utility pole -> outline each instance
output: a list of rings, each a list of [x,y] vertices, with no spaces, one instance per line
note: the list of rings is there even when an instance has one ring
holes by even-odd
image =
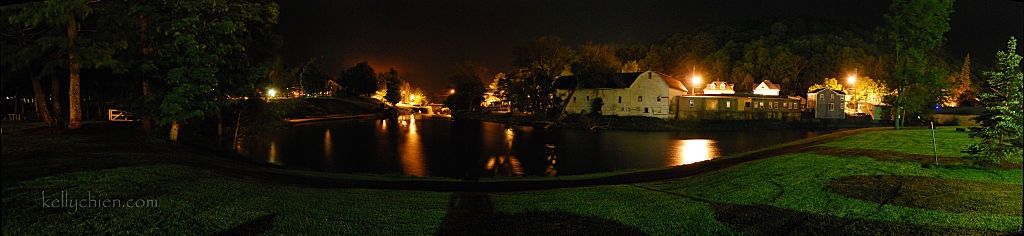
[[[933,148],[933,154],[935,165],[938,166],[937,151],[936,143],[935,138],[935,130],[934,121],[930,122],[931,131]]]

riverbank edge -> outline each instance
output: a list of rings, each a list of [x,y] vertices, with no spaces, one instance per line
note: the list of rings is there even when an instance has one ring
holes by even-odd
[[[194,157],[166,160],[173,164],[208,170],[231,178],[244,179],[267,183],[322,188],[358,188],[432,191],[449,192],[453,191],[472,192],[508,192],[636,183],[694,176],[735,166],[748,162],[786,154],[800,152],[809,147],[847,136],[870,131],[892,129],[885,127],[841,131],[811,138],[803,139],[687,165],[564,176],[501,178],[460,179],[440,177],[426,177],[349,173],[335,173],[297,169],[292,169],[214,151],[197,146],[178,143],[152,137],[170,148],[190,150]],[[4,122],[3,127],[5,138],[18,138],[7,136],[8,132],[34,125],[25,123],[15,124]],[[33,126],[43,127],[41,123]]]
[[[635,170],[629,170],[565,176],[502,178],[459,179],[439,177],[423,177],[367,174],[350,174],[291,169],[270,164],[249,162],[253,164],[241,166],[236,163],[229,163],[224,160],[217,163],[186,163],[186,165],[210,170],[223,175],[269,183],[320,188],[356,188],[453,192],[514,192],[605,185],[628,184],[694,176],[735,166],[752,161],[768,158],[790,153],[800,152],[809,147],[851,135],[871,131],[892,129],[887,127],[876,127],[841,131],[811,138],[798,140],[746,152],[686,165]]]
[[[769,119],[749,120],[668,120],[652,117],[630,116],[628,117],[572,114],[557,122],[551,118],[508,113],[480,112],[460,112],[453,115],[453,119],[466,119],[499,123],[508,125],[591,130],[655,131],[734,131],[795,129],[804,130],[826,130],[883,127],[892,127],[888,123],[859,119],[829,120],[821,120],[815,119],[796,121],[786,121]]]

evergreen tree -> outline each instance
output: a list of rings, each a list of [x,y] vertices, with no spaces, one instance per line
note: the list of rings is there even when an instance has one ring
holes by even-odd
[[[1011,36],[1007,51],[1001,51],[996,53],[997,62],[994,71],[985,72],[987,91],[979,96],[986,109],[984,113],[975,119],[981,123],[981,127],[971,127],[970,136],[976,138],[980,138],[979,142],[970,146],[966,152],[979,159],[993,161],[1004,160],[1014,157],[1019,157],[1023,154],[1022,133],[1024,108],[1022,108],[1022,88],[1024,84],[1020,67],[1021,55],[1016,54],[1016,40]]]

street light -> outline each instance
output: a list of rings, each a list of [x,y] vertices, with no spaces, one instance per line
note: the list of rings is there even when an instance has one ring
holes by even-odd
[[[450,89],[449,92],[450,94],[454,94],[455,93],[455,89]]]
[[[691,77],[693,91],[691,91],[691,94],[695,95],[696,93],[697,88],[696,87],[701,81],[701,77],[698,75],[693,75],[692,79]]]
[[[848,79],[847,77],[847,82],[848,84],[853,85],[856,81],[856,75],[849,75]]]
[[[277,93],[278,92],[274,89],[271,88],[267,90],[267,93],[269,97],[275,97]]]

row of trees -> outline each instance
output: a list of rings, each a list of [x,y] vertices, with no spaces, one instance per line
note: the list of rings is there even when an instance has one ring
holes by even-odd
[[[832,22],[785,18],[758,21],[744,25],[712,26],[695,29],[691,32],[673,34],[651,44],[617,45],[587,43],[575,46],[565,45],[560,38],[553,36],[540,37],[515,48],[514,71],[502,73],[496,85],[503,93],[503,98],[511,103],[513,109],[526,112],[558,112],[562,106],[553,95],[555,77],[571,74],[589,80],[607,80],[614,73],[652,70],[683,78],[699,74],[705,81],[720,80],[735,84],[738,91],[749,89],[762,80],[769,80],[782,86],[782,95],[803,96],[809,87],[823,83],[826,78],[843,78],[857,73],[857,90],[882,94],[892,94],[885,100],[899,111],[895,116],[900,126],[907,114],[920,114],[939,103],[970,103],[978,88],[970,75],[969,57],[961,61],[942,50],[952,6],[952,0],[924,0],[920,1],[894,1],[885,17],[887,24],[872,29]],[[683,79],[684,83],[691,87],[690,81]]]
[[[275,56],[273,52],[280,41],[271,28],[278,20],[277,5],[271,1],[243,1],[209,0],[196,1],[46,0],[3,7],[4,49],[3,69],[5,84],[20,83],[23,78],[32,78],[37,109],[48,124],[57,126],[61,119],[57,118],[63,106],[60,87],[67,87],[67,128],[76,129],[81,127],[83,89],[88,89],[88,99],[94,101],[112,101],[132,111],[149,125],[154,124],[170,128],[170,138],[176,141],[181,124],[214,117],[221,122],[224,108],[239,106],[239,102],[227,97],[256,97],[268,81],[268,72]],[[51,77],[52,88],[48,97],[38,80],[47,77]],[[68,80],[56,79],[64,75]]]
[[[353,66],[340,71],[337,76],[331,76],[320,69],[322,67],[316,58],[311,60],[292,72],[298,74],[297,79],[293,81],[282,79],[278,86],[298,81],[301,85],[302,92],[306,94],[323,94],[329,89],[341,88],[335,96],[358,96],[379,98],[394,104],[403,101],[412,102],[410,98],[404,95],[408,94],[420,99],[414,99],[421,103],[425,102],[421,91],[416,91],[409,88],[408,83],[399,77],[399,72],[392,67],[386,72],[378,73],[366,62],[360,62]],[[330,83],[338,84],[336,88],[331,88]]]

